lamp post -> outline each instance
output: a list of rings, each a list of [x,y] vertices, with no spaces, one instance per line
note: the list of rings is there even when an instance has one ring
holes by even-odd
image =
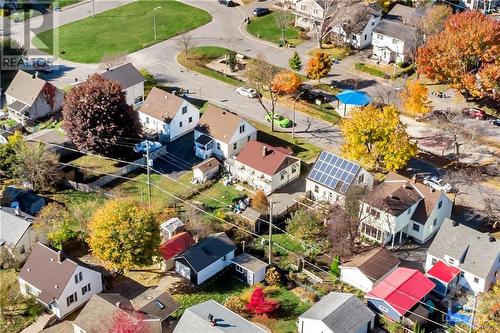
[[[295,120],[296,106],[296,102],[299,97],[305,92],[303,91],[299,93],[294,100],[293,105],[293,111],[292,128],[292,138],[296,137],[295,136]]]
[[[154,36],[154,40],[157,40],[156,22],[156,15],[155,13],[158,9],[159,10],[163,7],[157,7],[153,9],[153,26]]]
[[[92,15],[94,19],[95,17],[95,0],[92,0]]]

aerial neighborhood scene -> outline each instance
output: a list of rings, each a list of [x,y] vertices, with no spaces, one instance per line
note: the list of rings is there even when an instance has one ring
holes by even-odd
[[[0,331],[4,333],[456,333],[500,333],[500,0],[0,0]]]

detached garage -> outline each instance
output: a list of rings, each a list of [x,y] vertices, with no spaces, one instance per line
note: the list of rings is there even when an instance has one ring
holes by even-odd
[[[231,260],[235,264],[234,270],[235,276],[241,280],[249,285],[254,285],[264,280],[268,264],[251,255],[247,253],[243,253]]]

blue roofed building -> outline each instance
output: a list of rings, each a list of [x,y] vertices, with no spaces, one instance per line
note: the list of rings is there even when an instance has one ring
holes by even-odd
[[[349,114],[353,108],[359,107],[363,107],[369,104],[373,100],[366,92],[350,90],[345,90],[340,93],[336,95],[337,101],[336,111],[340,116],[345,118],[350,116]]]
[[[25,213],[33,216],[37,214],[46,204],[46,200],[42,197],[29,190],[19,189],[12,186],[8,186],[3,192],[1,198],[1,205],[9,207],[16,208]]]

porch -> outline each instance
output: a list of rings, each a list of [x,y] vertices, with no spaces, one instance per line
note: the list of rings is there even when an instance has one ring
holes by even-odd
[[[208,136],[204,134],[203,134],[194,140],[195,144],[195,155],[200,158],[204,160],[212,156],[213,154],[214,147],[214,143],[213,139]]]
[[[18,100],[17,100],[12,103],[8,105],[7,104],[8,117],[15,120],[23,125],[28,125],[32,122],[29,116],[29,112],[30,106]]]
[[[390,243],[390,248],[394,248],[399,246],[403,244],[408,240],[408,236],[406,232],[405,232],[407,227],[395,232],[390,232],[384,229],[379,226],[366,222],[361,222],[359,227],[360,229],[360,234],[368,239],[379,243],[383,245],[386,245]]]

